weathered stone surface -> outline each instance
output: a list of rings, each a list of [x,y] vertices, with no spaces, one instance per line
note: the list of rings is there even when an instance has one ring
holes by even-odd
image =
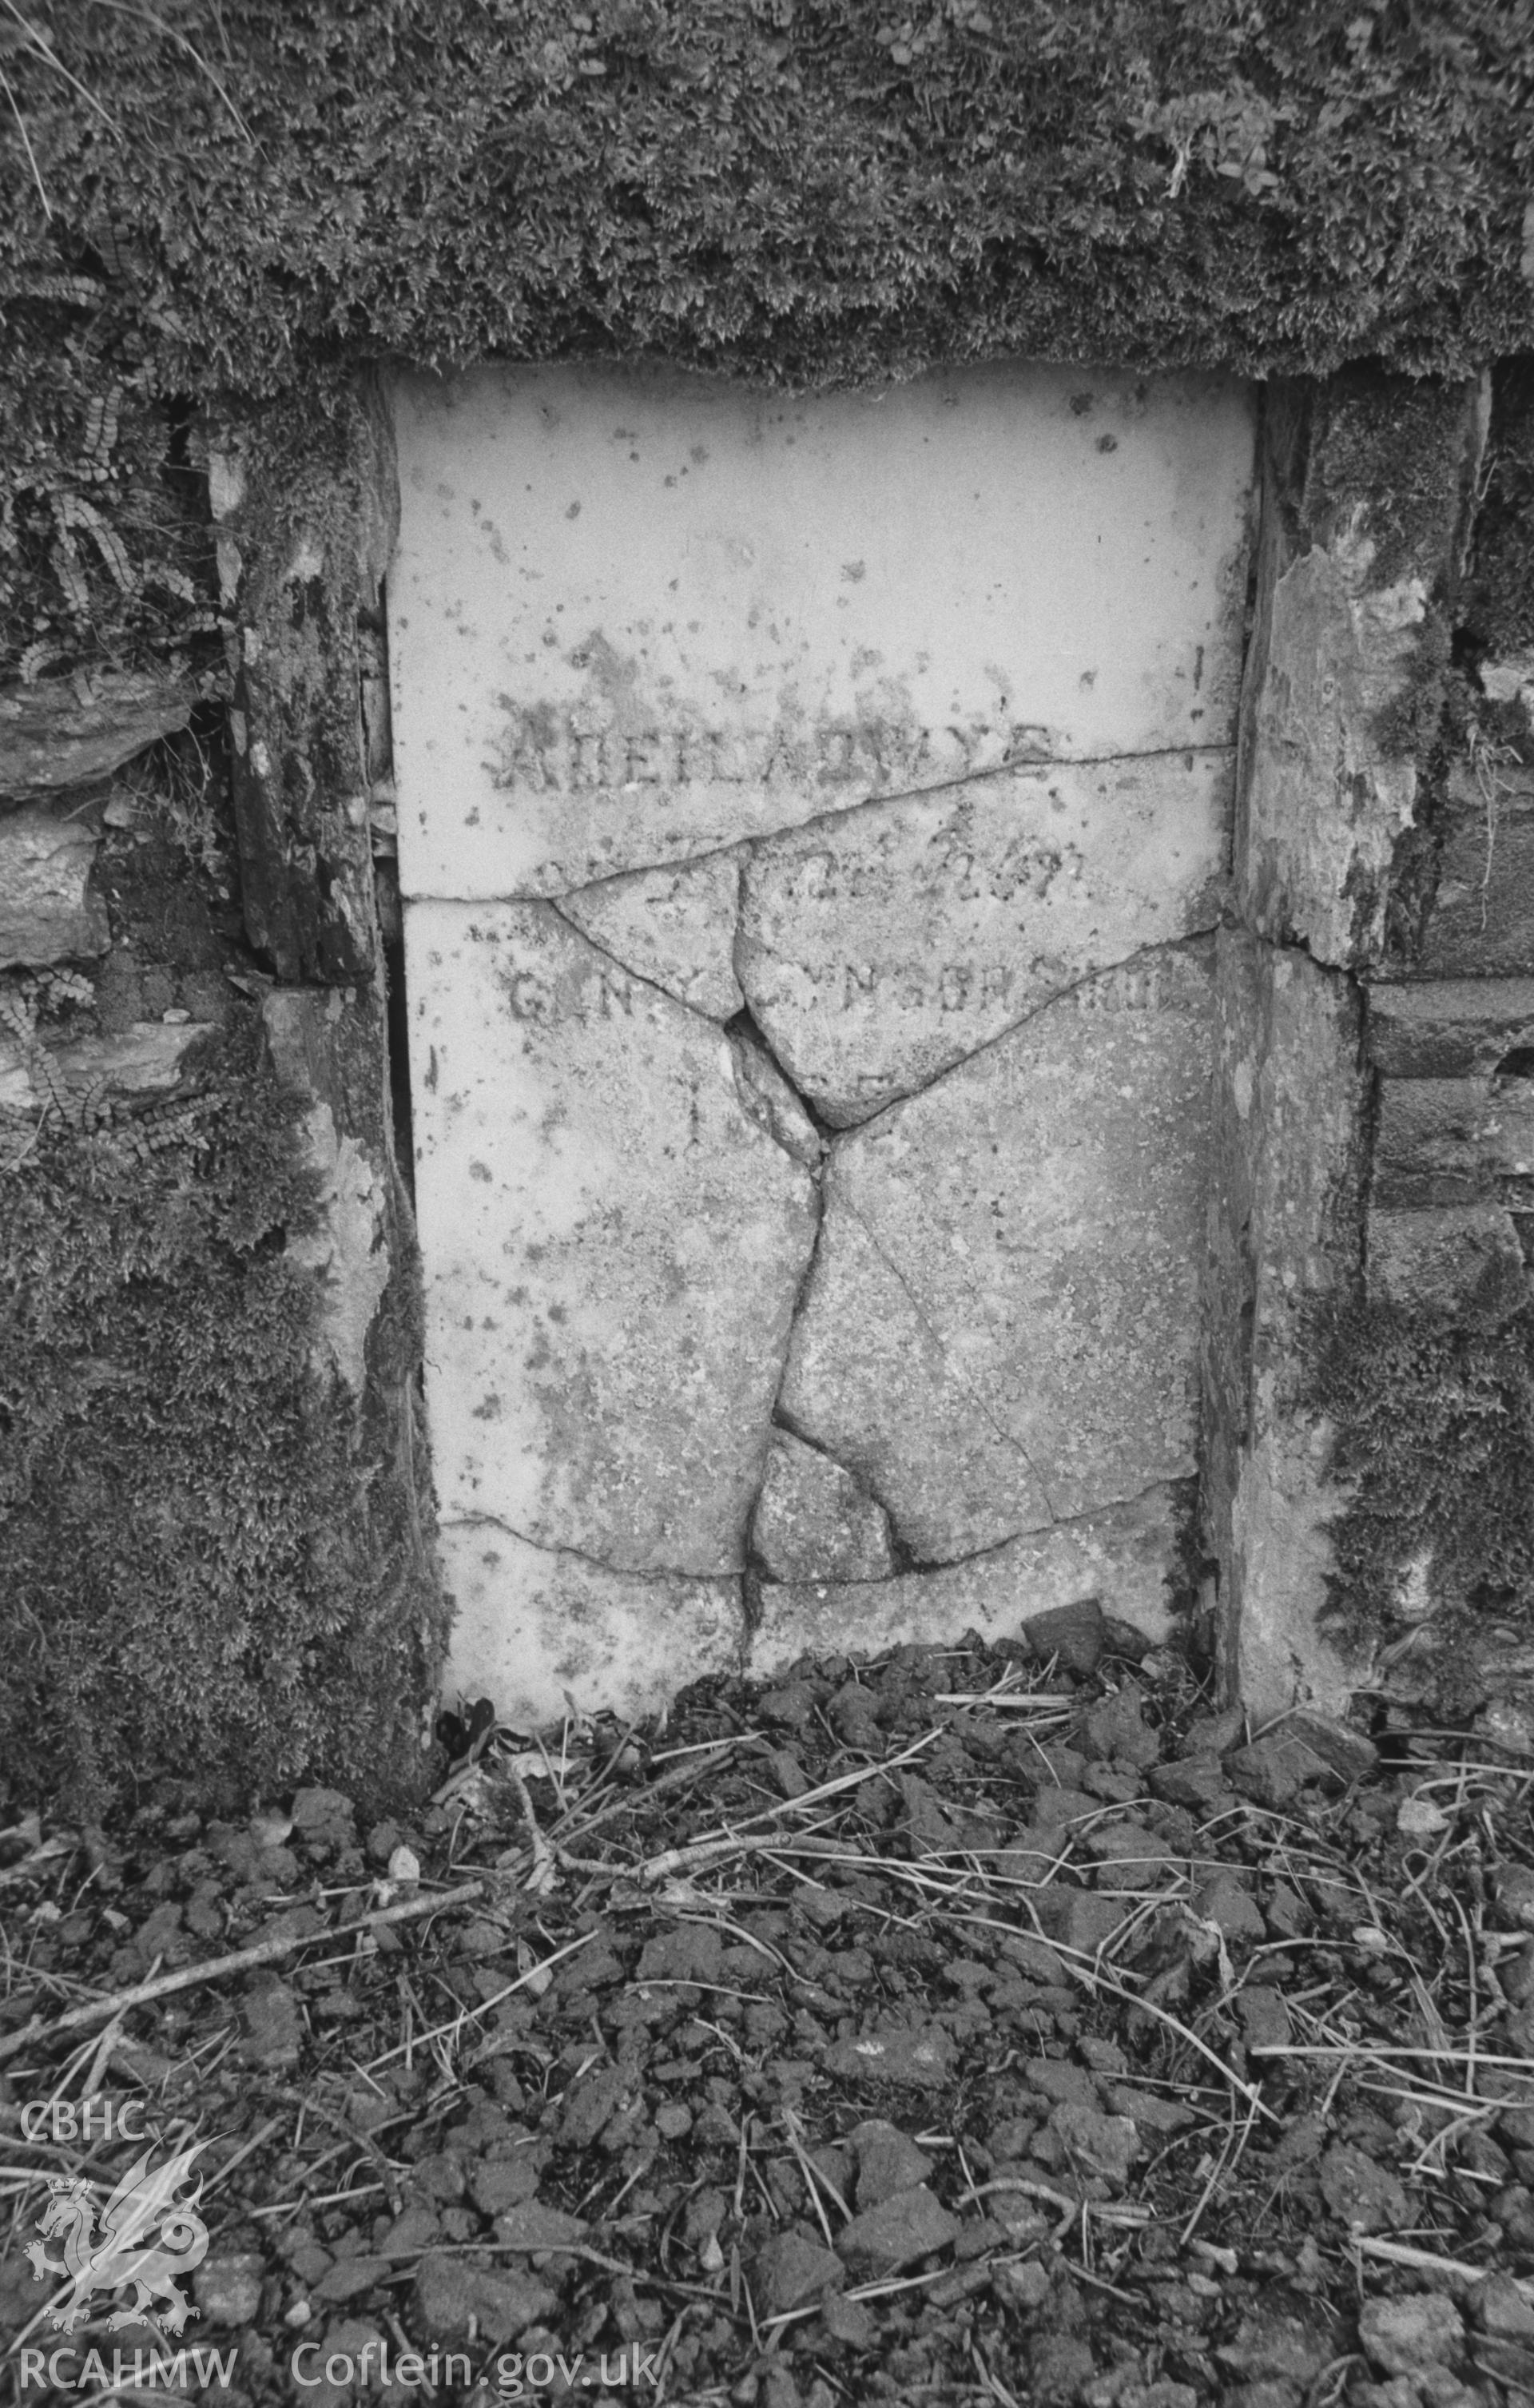
[[[888,1578],[896,1570],[886,1514],[843,1467],[783,1431],[774,1430],[752,1528],[751,1548],[773,1581],[880,1582]]]
[[[1412,963],[1412,973],[1433,979],[1526,977],[1534,972],[1534,768],[1499,764],[1478,774],[1468,763],[1458,763],[1450,774],[1446,824],[1437,883],[1423,939]]]
[[[105,904],[87,888],[100,830],[87,819],[64,817],[41,809],[25,809],[0,816],[0,968],[46,965],[73,957],[99,955],[108,950],[110,939]]]
[[[270,2070],[297,2063],[303,2030],[294,1992],[276,1977],[257,1975],[244,2002],[241,2055],[250,2062]]]
[[[1095,1595],[1063,1606],[1053,1607],[1040,1613],[1029,1613],[1022,1630],[1035,1657],[1042,1663],[1054,1658],[1069,1671],[1083,1679],[1091,1677],[1108,1643],[1107,1621],[1099,1599]],[[1144,1500],[1136,1500],[1136,1506],[1116,1511],[1133,1512]]]
[[[323,1275],[323,1320],[315,1349],[316,1364],[331,1362],[355,1397],[360,1397],[366,1381],[366,1341],[389,1283],[388,1173],[356,1137],[337,1130],[332,1068],[327,1058],[326,1031],[342,1013],[339,995],[291,990],[269,993],[262,1007],[269,1050],[280,1082],[309,1099],[304,1125],[308,1162],[321,1178],[321,1222],[312,1231],[287,1240],[288,1259]]]
[[[912,2026],[846,2037],[836,2042],[824,2056],[824,2071],[836,2075],[901,2084],[922,2089],[942,2089],[954,2079],[953,2046],[949,2035],[939,2027],[921,2028]]]
[[[1046,2128],[1056,2142],[1066,2168],[1080,2178],[1103,2180],[1116,2192],[1126,2186],[1132,2163],[1145,2153],[1133,2121],[1124,2115],[1105,2114],[1097,2106],[1063,2101],[1051,2108]]]
[[[818,1170],[826,1147],[794,1088],[789,1083],[750,1021],[734,1023],[726,1031],[738,1096],[749,1118],[796,1160],[812,1171]]]
[[[838,2236],[838,2252],[850,2269],[865,2276],[893,2275],[917,2259],[942,2249],[958,2236],[960,2224],[924,2185],[898,2191],[853,2217]]]
[[[1385,1078],[1380,1083],[1370,1203],[1395,1211],[1480,1202],[1498,1197],[1506,1179],[1534,1175],[1534,1078]]]
[[[752,2266],[762,2314],[786,2315],[832,2286],[839,2288],[845,2280],[845,2269],[834,2253],[798,2232],[773,2232],[758,2251]]]
[[[1373,964],[1384,953],[1394,854],[1417,806],[1418,766],[1404,710],[1428,633],[1432,596],[1456,569],[1465,513],[1486,432],[1486,396],[1481,385],[1408,387],[1404,380],[1355,379],[1298,400],[1280,391],[1269,414],[1256,617],[1242,708],[1247,774],[1237,822],[1236,881],[1243,919],[1271,942],[1301,941],[1318,962],[1340,967]],[[1400,508],[1401,452],[1411,448],[1411,501]]]
[[[265,2262],[258,2252],[219,2253],[197,2269],[193,2279],[194,2295],[199,2314],[215,2327],[235,2328],[252,2322],[260,2311]]]
[[[1360,1061],[1360,1007],[1348,981],[1297,952],[1271,947],[1241,931],[1221,930],[1217,949],[1219,1015],[1209,1260],[1204,1316],[1203,1478],[1209,1543],[1220,1561],[1223,1616],[1231,1683],[1259,1720],[1303,1699],[1337,1711],[1349,1694],[1349,1669],[1316,1629],[1334,1557],[1326,1526],[1345,1499],[1326,1475],[1333,1434],[1298,1405],[1307,1374],[1302,1325],[1305,1307],[1355,1271],[1361,1251],[1365,1082]]]
[[[1401,2229],[1409,2224],[1412,2209],[1405,2189],[1393,2172],[1353,2143],[1339,2143],[1326,2149],[1320,2165],[1320,2188],[1332,2214],[1351,2230],[1369,2232]]]
[[[391,428],[368,385],[361,379],[337,396],[323,446],[315,443],[300,405],[284,396],[250,411],[244,423],[210,444],[210,480],[220,507],[219,568],[231,621],[230,767],[241,866],[241,900],[250,940],[286,983],[305,981],[346,986],[370,981],[377,953],[368,751],[362,712],[365,662],[359,644],[359,611],[378,607],[378,583],[390,551],[394,479]],[[268,465],[280,456],[286,472],[278,480]]]
[[[1368,1287],[1371,1298],[1403,1307],[1429,1322],[1456,1323],[1468,1327],[1497,1328],[1528,1300],[1528,1281],[1516,1226],[1509,1211],[1497,1204],[1484,1203],[1420,1211],[1369,1211]]]
[[[427,1272],[427,1393],[439,1494],[447,1519],[490,1513],[538,1546],[573,1548],[615,1570],[716,1576],[737,1572],[766,1455],[770,1408],[817,1218],[811,1176],[741,1105],[732,1048],[718,1028],[599,954],[547,904],[425,905],[407,911],[420,1225]]]
[[[86,784],[106,777],[149,745],[188,724],[196,696],[192,685],[148,672],[97,673],[91,675],[86,692],[78,691],[75,681],[47,681],[0,689],[0,795],[15,796]]]
[[[495,2231],[498,2244],[509,2251],[531,2256],[557,2251],[585,2241],[589,2229],[581,2218],[535,2200],[528,2200],[497,2215]]]
[[[1534,979],[1487,979],[1371,984],[1368,996],[1368,1042],[1370,1063],[1386,1077],[1400,1080],[1489,1078],[1510,1054],[1534,1048]]]
[[[745,1625],[738,1580],[671,1578],[612,1571],[575,1555],[533,1547],[491,1521],[448,1521],[438,1536],[443,1584],[455,1603],[449,1684],[469,1697],[491,1695],[504,1718],[529,1730],[565,1712],[569,1694],[584,1708],[606,1707],[626,1716],[654,1712],[685,1678],[698,1678],[737,1666],[745,1642]]]
[[[1229,742],[1239,664],[1253,421],[1248,393],[1225,380],[1009,364],[934,375],[883,391],[789,399],[661,369],[487,367],[452,380],[407,377],[395,388],[403,528],[390,595],[402,888],[409,895],[554,894],[623,871],[679,861],[880,795],[936,787],[1017,760],[1156,752]]]
[[[1179,1531],[1174,1493],[1162,1485],[1127,1503],[1015,1539],[961,1564],[897,1576],[880,1584],[767,1582],[762,1589],[760,1624],[752,1641],[751,1670],[761,1678],[810,1653],[879,1651],[893,1644],[939,1644],[973,1628],[989,1639],[1034,1633],[1036,1616],[1088,1598],[1100,1598],[1111,1613],[1158,1640],[1171,1626],[1166,1585],[1175,1568]]]
[[[724,851],[681,867],[641,871],[587,886],[558,897],[560,911],[604,951],[693,1009],[723,1022],[740,1010],[744,998],[734,970],[742,855]]]
[[[1276,2285],[1269,2296],[1244,2313],[1232,2341],[1218,2349],[1219,2360],[1241,2375],[1304,2385],[1314,2381],[1340,2353],[1339,2332],[1326,2304]]]
[[[444,2254],[430,2251],[421,2259],[411,2289],[417,2328],[429,2342],[464,2344],[472,2333],[483,2341],[502,2344],[548,2315],[558,2306],[557,2294],[534,2276],[516,2271],[493,2270]]]
[[[62,1044],[47,1043],[44,1047],[52,1074],[78,1099],[99,1088],[105,1093],[145,1093],[174,1088],[180,1075],[182,1061],[190,1046],[207,1031],[195,1023],[170,1024],[144,1022],[110,1036],[79,1038]],[[0,1104],[20,1111],[36,1111],[46,1099],[39,1094],[29,1053],[8,1032],[0,1027]]]
[[[1372,2299],[1364,2303],[1359,2318],[1359,2338],[1369,2359],[1388,2375],[1410,2375],[1428,2366],[1456,2365],[1464,2344],[1464,2324],[1459,2311],[1452,2300],[1441,2292],[1420,2292],[1398,2299]]]
[[[850,2136],[857,2159],[856,2206],[862,2212],[898,2193],[924,2184],[933,2172],[932,2161],[905,2132],[884,2119],[868,2119],[855,2128]]]
[[[1380,898],[1397,841],[1412,822],[1417,787],[1417,765],[1410,754],[1383,751],[1374,731],[1381,714],[1407,690],[1426,612],[1427,586],[1420,575],[1373,589],[1374,543],[1366,535],[1341,532],[1333,550],[1309,550],[1280,577],[1272,596],[1268,674],[1257,705],[1257,742],[1238,858],[1245,910],[1255,925],[1276,941],[1293,929],[1321,961],[1340,966],[1377,957],[1384,939]]]
[[[944,1562],[1192,1471],[1197,1300],[1209,1089],[1210,950],[1194,943],[1085,983],[980,1055],[837,1144],[825,1168],[825,1226],[790,1350],[781,1402],[793,1426],[849,1467],[884,1503],[898,1536],[925,1562]]]
[[[796,1082],[835,1126],[853,1125],[986,1044],[1082,980],[1157,944],[1213,925],[1226,853],[1231,756],[1208,752],[1013,770],[943,792],[847,812],[753,848],[746,868],[737,968],[753,1015]]]

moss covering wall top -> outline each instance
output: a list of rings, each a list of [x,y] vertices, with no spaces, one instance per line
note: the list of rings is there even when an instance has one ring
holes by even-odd
[[[1534,48],[1527,0],[8,0],[0,13],[0,292],[37,294],[39,278],[81,273],[132,316],[163,390],[272,390],[323,355],[394,351],[421,362],[620,350],[810,383],[910,371],[930,361],[1007,352],[1142,364],[1222,363],[1244,372],[1322,371],[1368,353],[1413,371],[1456,373],[1534,341]]]

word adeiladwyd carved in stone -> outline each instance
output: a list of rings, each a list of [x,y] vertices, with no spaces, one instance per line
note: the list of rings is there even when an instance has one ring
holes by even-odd
[[[546,709],[499,697],[507,722],[487,767],[493,786],[501,793],[601,792],[616,802],[642,788],[726,785],[812,791],[854,786],[867,794],[931,785],[1054,754],[1051,729],[1021,722],[934,727],[872,718],[800,732],[792,725],[765,729],[651,725],[634,733],[618,724],[583,724],[575,715],[557,722]]]

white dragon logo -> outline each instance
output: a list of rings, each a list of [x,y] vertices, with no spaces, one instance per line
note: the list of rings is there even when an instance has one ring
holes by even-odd
[[[88,2316],[92,2293],[135,2285],[136,2300],[107,2318],[108,2330],[142,2324],[169,2336],[180,2334],[192,2309],[175,2279],[200,2265],[210,2244],[207,2228],[195,2212],[203,2193],[200,2175],[189,2199],[178,2202],[174,2195],[189,2178],[191,2163],[207,2143],[198,2143],[151,2172],[151,2150],[146,2150],[122,2177],[102,2210],[100,2236],[92,2238],[97,2214],[90,2183],[81,2178],[54,2177],[49,2183],[50,2197],[36,2229],[45,2238],[26,2247],[36,2281],[57,2275],[73,2278],[69,2296],[50,2316],[55,2329],[70,2332]],[[44,2243],[54,2233],[63,2233],[63,2258],[48,2257]],[[164,2302],[158,2314],[151,2302]]]

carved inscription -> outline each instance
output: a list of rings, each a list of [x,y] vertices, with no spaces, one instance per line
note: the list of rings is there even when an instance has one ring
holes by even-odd
[[[625,975],[621,968],[604,964],[571,975],[551,974],[542,965],[498,964],[495,978],[511,1020],[538,1029],[570,1022],[582,1025],[634,1017],[636,1000],[655,999],[654,990]]]
[[[1228,755],[1192,754],[1135,762],[1036,765],[933,793],[879,801],[758,844],[747,860],[735,970],[759,1025],[790,1072],[828,1120],[842,1126],[933,1076],[1056,997],[1078,993],[1082,1009],[1099,1013],[1178,1006],[1177,973],[1149,967],[1154,950],[1208,924],[1218,912],[1212,891],[1224,854]]]
[[[846,962],[799,969],[806,992],[802,1000],[812,1008],[846,1012],[867,1010],[951,1014],[996,1009],[1007,1013],[1022,985],[1022,968],[991,963],[898,961],[885,959],[876,963]]]
[[[972,722],[932,727],[875,717],[807,728],[744,730],[690,725],[629,728],[588,722],[580,711],[562,716],[547,704],[522,706],[504,695],[497,698],[505,719],[486,769],[498,792],[640,794],[647,790],[724,785],[791,789],[856,787],[879,791],[1049,757],[1050,730],[1033,724]]]

